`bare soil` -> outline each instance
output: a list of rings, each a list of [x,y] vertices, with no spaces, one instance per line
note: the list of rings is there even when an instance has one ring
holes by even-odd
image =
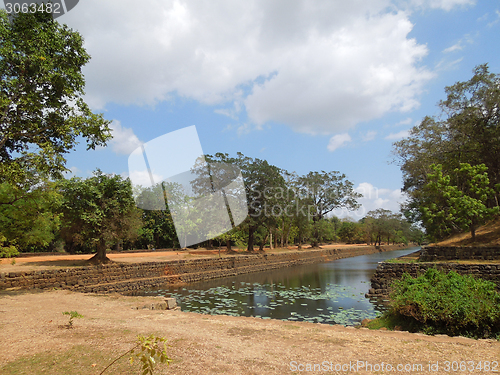
[[[0,292],[0,341],[2,345],[0,360],[0,374],[65,374],[99,374],[109,362],[132,347],[134,339],[138,334],[153,334],[166,337],[170,346],[167,353],[174,360],[169,366],[158,365],[158,374],[281,374],[298,373],[300,363],[305,366],[325,363],[322,371],[314,372],[326,374],[366,374],[383,373],[388,371],[364,370],[354,371],[355,365],[367,362],[373,366],[391,364],[395,370],[391,373],[440,374],[445,373],[446,361],[476,361],[498,361],[500,357],[500,342],[492,340],[477,340],[444,336],[427,336],[404,332],[376,331],[302,322],[288,322],[245,317],[213,316],[186,312],[137,309],[152,298],[114,295],[101,296],[63,291],[33,292]],[[123,362],[105,374],[136,374],[138,369]],[[62,311],[76,311],[85,317],[75,320],[73,329],[65,328],[69,318],[63,315]],[[409,371],[397,371],[396,365],[409,366],[422,365],[422,372],[415,366]],[[429,364],[437,364],[439,371],[429,371]],[[335,365],[344,367],[344,371],[335,371]]]
[[[478,228],[475,234],[476,237],[474,243],[472,240],[471,233],[467,232],[455,235],[436,244],[436,245],[441,246],[500,246],[500,218],[497,218]]]

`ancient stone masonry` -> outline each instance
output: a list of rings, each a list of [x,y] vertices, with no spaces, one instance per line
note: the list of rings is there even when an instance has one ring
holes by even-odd
[[[496,246],[490,247],[452,247],[432,246],[422,247],[421,254],[419,260],[423,262],[433,262],[443,260],[489,260],[500,259],[500,247]]]
[[[390,292],[390,284],[396,279],[400,279],[405,272],[409,274],[413,277],[423,274],[428,268],[435,268],[443,271],[447,273],[453,270],[459,274],[464,275],[469,274],[482,279],[494,282],[500,290],[500,264],[496,263],[487,264],[483,263],[469,264],[431,262],[419,263],[401,263],[381,262],[371,279],[371,288],[366,296],[371,297],[387,297]],[[419,261],[423,259],[442,259],[439,257],[448,257],[447,260],[452,259],[457,256],[461,259],[475,259],[479,260],[500,259],[498,255],[494,258],[489,258],[497,251],[496,248],[445,248],[429,247],[422,249]],[[461,258],[467,254],[472,258]],[[479,256],[479,252],[484,249],[483,255]]]
[[[239,255],[221,258],[208,258],[162,262],[132,263],[114,263],[96,266],[79,267],[55,270],[43,270],[27,272],[20,272],[0,273],[0,290],[13,288],[30,289],[43,289],[58,288],[84,292],[111,293],[111,292],[128,293],[142,289],[160,287],[166,285],[181,284],[241,274],[270,270],[304,264],[316,263],[401,248],[397,246],[384,246],[380,249],[370,246],[322,250],[311,250],[282,253]]]

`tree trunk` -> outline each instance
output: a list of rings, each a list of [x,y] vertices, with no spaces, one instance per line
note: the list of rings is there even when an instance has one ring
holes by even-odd
[[[90,263],[99,264],[111,262],[111,261],[106,255],[106,243],[104,239],[100,239],[97,245],[96,254],[91,258],[89,260]]]
[[[270,244],[270,248],[272,251],[273,247],[273,236],[271,228],[269,231]],[[267,240],[267,235],[266,238]]]
[[[293,224],[290,223],[287,228],[285,236],[285,247],[288,247],[289,245],[289,236],[291,228],[291,225]]]
[[[259,251],[264,251],[264,247],[266,242],[269,237],[269,235],[265,235],[267,236],[261,241],[259,248]]]
[[[283,220],[283,224],[281,230],[282,228],[281,233],[281,239],[280,239],[282,249],[284,247],[285,231],[285,220]]]
[[[231,250],[231,239],[228,237],[226,241],[226,250],[228,253],[231,252],[232,248]]]
[[[476,228],[474,224],[473,223],[470,227],[471,236],[472,240],[472,242],[475,242],[475,234]]]
[[[311,244],[312,248],[317,248],[319,245],[319,236],[318,219],[315,217],[313,217],[313,235],[312,242]]]
[[[253,227],[249,227],[248,237],[247,248],[247,252],[253,252],[254,242],[254,236],[255,228]]]

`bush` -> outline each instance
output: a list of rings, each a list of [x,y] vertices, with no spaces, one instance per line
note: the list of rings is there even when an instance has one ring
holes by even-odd
[[[433,268],[428,270],[421,276],[414,278],[405,273],[401,280],[397,280],[392,283],[391,304],[389,314],[397,318],[406,325],[431,334],[441,333],[451,335],[461,335],[478,338],[499,336],[500,332],[500,295],[495,289],[495,284],[469,275],[460,275],[453,271],[446,274]]]

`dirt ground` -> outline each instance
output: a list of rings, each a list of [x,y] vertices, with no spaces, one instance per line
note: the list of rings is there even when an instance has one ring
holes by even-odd
[[[330,374],[372,374],[388,372],[388,365],[393,366],[396,374],[445,374],[446,362],[475,361],[498,361],[500,357],[500,342],[492,340],[476,340],[443,336],[432,337],[404,332],[376,331],[303,322],[288,322],[245,317],[213,316],[177,311],[136,309],[152,299],[145,297],[128,297],[116,295],[101,296],[64,291],[34,292],[0,292],[0,340],[2,347],[0,358],[0,373],[38,373],[34,372],[7,372],[7,364],[15,360],[32,364],[42,373],[56,374],[61,358],[58,353],[76,353],[71,349],[76,347],[81,355],[71,359],[74,370],[67,373],[99,374],[103,365],[84,361],[88,352],[97,351],[105,354],[104,363],[129,349],[136,334],[166,336],[170,345],[167,352],[174,361],[168,366],[160,365],[157,372],[161,374],[287,374],[300,372]],[[61,313],[72,310],[82,314],[83,318],[75,320],[73,329],[64,328],[69,318]],[[56,358],[48,364],[41,365],[32,358],[45,352],[50,353]],[[106,372],[112,374],[138,373],[131,366],[129,370],[120,369]],[[317,364],[316,371],[307,371],[307,365]],[[429,371],[429,365],[433,365],[439,371]],[[362,366],[372,365],[367,372]]]
[[[476,340],[443,336],[428,336],[403,332],[376,331],[303,322],[292,322],[255,318],[205,315],[187,312],[141,309],[147,302],[152,301],[151,297],[128,297],[117,295],[100,296],[59,290],[42,292],[12,291],[0,291],[0,374],[98,374],[115,358],[130,349],[137,336],[153,334],[166,337],[169,343],[168,354],[174,360],[169,366],[159,365],[158,374],[281,374],[306,373],[337,374],[440,374],[452,372],[454,364],[470,370],[474,360],[474,372],[500,372],[500,368],[492,363],[500,360],[500,342],[492,340]],[[91,255],[73,256],[50,256],[31,258],[17,258],[15,266],[3,261],[0,267],[0,272],[21,271],[82,265]],[[109,254],[112,260],[120,262],[136,262],[218,256],[217,251],[173,251],[127,254]],[[105,374],[137,374],[137,368],[129,366],[125,358]],[[69,318],[61,313],[65,311],[76,311],[84,317],[75,321],[73,329],[66,328]],[[478,371],[479,361],[482,365],[489,361],[489,371]],[[295,249],[278,249],[277,251],[291,251]]]
[[[169,366],[159,365],[157,374],[283,374],[306,373],[337,374],[444,374],[453,372],[453,366],[465,366],[466,372],[479,373],[500,372],[500,367],[492,362],[500,360],[500,342],[492,340],[476,340],[443,336],[428,336],[403,332],[377,331],[303,322],[289,322],[257,318],[205,315],[187,312],[141,309],[152,297],[129,297],[118,295],[97,295],[58,290],[42,292],[14,291],[0,291],[0,374],[99,374],[113,359],[130,349],[139,334],[146,335],[153,334],[168,338],[168,355],[174,360]],[[15,265],[4,262],[0,266],[0,272],[63,267],[78,265],[91,255],[79,256],[18,258]],[[217,252],[213,253],[203,251],[177,252],[170,251],[132,254],[111,254],[110,258],[116,261],[133,262],[218,256]],[[104,374],[137,374],[137,368],[128,364],[126,357]],[[76,311],[84,317],[75,320],[73,329],[67,329],[68,316],[62,315],[63,311]],[[488,372],[483,368],[488,360]]]

